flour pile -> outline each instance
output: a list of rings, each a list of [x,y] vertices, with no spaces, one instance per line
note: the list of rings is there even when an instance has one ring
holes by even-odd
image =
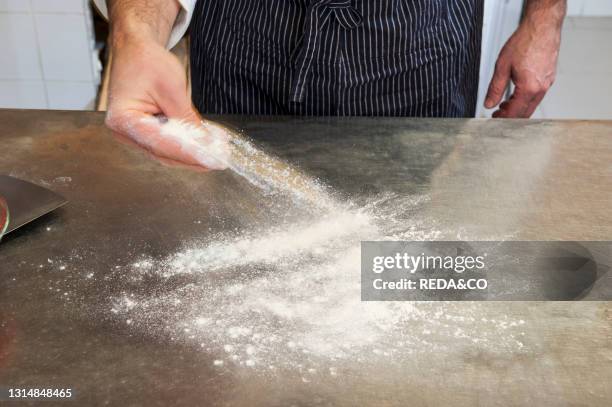
[[[475,347],[481,352],[508,353],[524,352],[523,320],[516,320],[476,303],[384,302],[360,302],[360,241],[365,240],[420,240],[441,238],[448,235],[417,218],[409,225],[392,219],[427,202],[427,197],[383,196],[364,205],[334,210],[302,222],[279,225],[272,229],[209,237],[207,242],[198,242],[163,260],[141,259],[132,265],[130,272],[134,279],[159,280],[160,290],[153,296],[127,291],[113,302],[112,313],[132,329],[199,347],[215,356],[214,365],[220,368],[236,365],[259,371],[282,369],[299,370],[306,381],[311,374],[323,371],[335,376],[339,365],[358,363],[402,364],[414,357]]]
[[[115,319],[137,332],[200,347],[215,358],[214,367],[240,366],[265,371],[283,368],[297,370],[308,380],[308,375],[323,371],[335,376],[338,366],[348,363],[404,363],[416,355],[448,354],[453,349],[460,351],[474,345],[481,352],[523,352],[523,323],[473,303],[360,302],[360,242],[364,240],[428,240],[457,238],[428,220],[413,216],[429,200],[427,196],[400,197],[389,193],[358,204],[335,201],[322,185],[281,161],[262,152],[242,136],[232,133],[222,137],[216,127],[205,123],[203,129],[188,128],[172,120],[163,125],[165,137],[177,142],[185,152],[191,151],[194,141],[211,137],[229,142],[230,154],[212,149],[216,163],[231,169],[267,192],[279,192],[307,203],[310,208],[299,220],[281,220],[258,230],[239,230],[229,234],[205,236],[203,241],[191,242],[179,252],[164,259],[139,259],[127,270],[119,270],[133,279],[121,295],[113,299],[111,309]],[[156,288],[143,293],[138,286],[145,281]],[[287,219],[281,214],[274,214],[270,219]],[[212,158],[196,156],[203,164]]]

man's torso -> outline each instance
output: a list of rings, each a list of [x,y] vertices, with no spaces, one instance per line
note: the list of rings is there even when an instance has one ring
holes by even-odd
[[[483,0],[200,0],[196,7],[191,27],[191,52],[193,96],[196,106],[205,113],[332,115],[441,116],[473,116],[477,94]]]

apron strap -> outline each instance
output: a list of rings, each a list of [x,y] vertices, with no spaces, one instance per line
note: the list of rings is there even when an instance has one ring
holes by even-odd
[[[299,103],[303,101],[305,93],[306,85],[310,75],[316,47],[316,44],[319,42],[321,30],[327,25],[331,17],[334,17],[339,24],[345,29],[353,29],[362,24],[362,17],[359,13],[351,4],[351,0],[315,0],[310,3],[307,9],[305,24],[305,30],[302,37],[301,46],[296,49],[295,60],[294,65],[297,75],[292,83],[290,101]]]

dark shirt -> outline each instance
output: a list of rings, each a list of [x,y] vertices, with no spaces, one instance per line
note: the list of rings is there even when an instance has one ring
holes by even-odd
[[[198,0],[190,28],[193,101],[202,113],[396,116],[469,117],[475,114],[479,72],[483,0]]]

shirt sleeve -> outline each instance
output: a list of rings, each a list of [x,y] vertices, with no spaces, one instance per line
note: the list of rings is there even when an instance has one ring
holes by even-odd
[[[196,0],[177,0],[181,6],[181,9],[174,24],[167,46],[169,49],[175,46],[183,36],[187,30],[195,7]],[[106,0],[94,0],[95,7],[104,18],[108,20],[108,10]]]

